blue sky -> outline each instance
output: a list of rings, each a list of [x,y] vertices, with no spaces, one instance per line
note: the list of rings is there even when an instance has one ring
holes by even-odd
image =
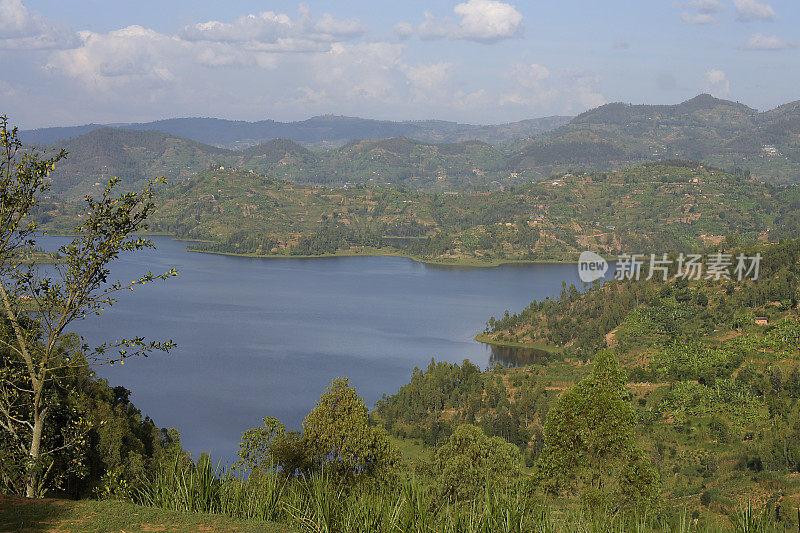
[[[748,0],[624,1],[570,0],[546,2],[486,0],[381,2],[357,0],[346,3],[338,2],[141,0],[136,2],[39,0],[0,0],[0,110],[22,127],[142,121],[182,116],[208,116],[246,120],[298,120],[325,113],[399,120],[432,118],[477,123],[499,123],[556,114],[575,114],[607,102],[677,103],[705,91],[764,110],[800,98],[800,3],[795,0]]]

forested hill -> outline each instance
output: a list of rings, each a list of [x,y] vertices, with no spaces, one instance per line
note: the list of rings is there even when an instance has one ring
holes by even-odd
[[[583,170],[616,170],[651,160],[692,159],[722,168],[741,167],[756,177],[775,183],[800,183],[800,101],[762,113],[737,103],[702,95],[681,104],[660,106],[609,104],[587,112],[565,124],[558,118],[493,126],[470,127],[442,122],[388,123],[338,117],[318,117],[304,122],[301,137],[282,126],[271,128],[269,136],[281,136],[238,150],[218,148],[213,126],[205,136],[191,133],[209,120],[233,139],[239,127],[256,128],[257,123],[232,123],[210,119],[178,119],[147,124],[152,130],[101,128],[49,146],[67,149],[72,155],[53,175],[53,191],[74,200],[94,191],[104,177],[117,176],[123,179],[123,186],[132,188],[147,177],[164,176],[175,183],[211,166],[251,170],[300,183],[329,184],[382,183],[430,191],[483,192],[545,179],[555,174]],[[310,149],[297,140],[322,139],[339,134],[335,147],[325,150]],[[53,139],[44,134],[27,136],[29,140]],[[530,138],[548,128],[553,131]],[[500,145],[491,142],[518,140]]]
[[[736,238],[709,245],[701,254],[703,265],[699,276],[684,276],[678,269],[677,254],[670,254],[666,283],[660,270],[650,281],[648,274],[649,258],[644,261],[639,279],[613,279],[585,293],[564,285],[561,293],[554,298],[532,303],[525,309],[490,318],[486,330],[480,337],[483,341],[500,344],[547,346],[585,354],[605,348],[615,348],[618,352],[640,356],[642,348],[675,342],[693,343],[705,337],[726,340],[740,337],[743,326],[756,326],[756,317],[762,317],[763,324],[777,324],[787,317],[791,318],[795,347],[800,349],[800,329],[797,325],[797,306],[800,296],[800,239],[785,239],[778,243],[753,243],[746,246],[735,246]],[[709,265],[717,252],[731,254],[731,265],[726,269],[730,277],[709,275]],[[755,271],[739,280],[735,270],[739,254],[744,254],[747,267],[756,254],[761,254],[755,281],[751,279]],[[788,330],[774,330],[775,335],[788,334]]]
[[[542,171],[572,164],[593,168],[612,168],[646,160],[672,158],[693,159],[727,167],[735,165],[749,170],[756,176],[780,182],[800,182],[800,100],[763,113],[741,104],[715,98],[709,95],[701,95],[677,105],[634,105],[618,103],[608,104],[581,114],[567,124],[521,146],[512,158],[510,166],[520,171]]]
[[[78,199],[88,194],[95,194],[101,192],[107,180],[115,176],[122,178],[126,189],[140,188],[146,179],[165,176],[174,182],[189,178],[227,155],[226,150],[156,131],[128,131],[111,128],[101,128],[61,143],[57,146],[68,150],[69,156],[60,163],[51,175],[51,191],[68,199]]]
[[[730,173],[685,162],[648,164],[623,171],[564,175],[556,179],[491,193],[429,193],[378,185],[341,187],[303,185],[242,170],[209,170],[160,192],[153,227],[159,231],[210,242],[197,246],[209,251],[272,255],[312,255],[354,253],[402,253],[433,261],[484,264],[515,260],[575,260],[580,252],[588,248],[604,253],[698,250],[736,233],[743,241],[774,240],[798,231],[796,210],[800,197],[798,188],[775,186]]]
[[[475,125],[436,120],[406,121],[399,122],[330,115],[324,115],[297,122],[279,122],[271,120],[252,122],[227,120],[211,118],[176,118],[143,123],[111,125],[116,128],[130,130],[155,130],[203,143],[226,148],[244,148],[277,138],[285,138],[301,144],[328,147],[341,145],[353,139],[375,139],[391,137],[406,137],[427,142],[459,142],[469,140],[478,140],[489,143],[501,143],[534,136],[559,126],[569,121],[570,117],[558,116],[530,119],[510,123],[493,125]],[[97,123],[72,127],[57,127],[23,131],[20,135],[24,143],[53,144],[105,127]]]

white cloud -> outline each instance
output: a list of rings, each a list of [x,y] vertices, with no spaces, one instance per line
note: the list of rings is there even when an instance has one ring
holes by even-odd
[[[286,15],[278,14],[272,12],[263,12],[257,15],[251,14],[241,17],[231,24],[218,21],[201,22],[186,26],[182,29],[181,36],[187,40],[198,40],[230,42],[245,41],[261,41],[274,42],[283,37],[287,37],[291,31],[292,20]]]
[[[293,20],[288,15],[270,11],[243,16],[230,23],[215,21],[202,22],[185,26],[180,34],[182,38],[192,41],[237,42],[248,42],[277,45],[277,50],[288,49],[287,44],[296,43],[302,48],[308,48],[308,43],[330,43],[350,40],[363,36],[366,30],[359,20],[353,19],[338,19],[329,14],[325,14],[319,19],[313,16],[307,6],[300,4],[297,18]]]
[[[403,39],[410,37],[414,34],[414,29],[413,25],[407,22],[398,22],[393,29],[394,33],[399,37]]]
[[[79,32],[82,46],[72,49],[54,52],[45,68],[52,72],[61,72],[84,83],[88,87],[102,92],[107,91],[139,81],[147,81],[152,88],[173,81],[174,77],[169,65],[179,56],[182,60],[191,53],[187,44],[179,39],[166,36],[155,31],[134,25],[104,34],[87,31]]]
[[[416,66],[406,65],[401,65],[401,70],[415,87],[419,87],[427,89],[439,88],[451,79],[455,64],[448,62],[436,62],[438,63],[421,64]]]
[[[294,102],[299,105],[314,106],[326,105],[331,103],[331,100],[328,98],[327,91],[323,89],[316,90],[307,86],[297,87],[298,95],[294,98]]]
[[[718,0],[692,0],[685,5],[696,10],[701,13],[716,13],[724,11],[726,7],[724,3]]]
[[[37,50],[69,48],[79,44],[78,35],[65,25],[51,22],[38,13],[28,11],[21,0],[0,0],[0,50]]]
[[[706,72],[703,78],[703,86],[704,90],[716,97],[726,97],[730,92],[730,83],[724,71],[717,69],[713,69]]]
[[[777,37],[773,36],[768,36],[758,33],[753,35],[749,38],[744,46],[744,49],[749,50],[769,51],[770,50],[780,50],[792,47],[792,44]]]
[[[742,22],[765,21],[770,21],[775,19],[776,13],[770,5],[756,0],[734,0],[734,5],[737,12],[737,20]]]
[[[453,10],[458,20],[454,21],[448,18],[438,18],[428,12],[424,13],[425,19],[418,29],[419,36],[424,39],[458,39],[469,40],[489,44],[521,35],[523,27],[522,22],[523,16],[515,7],[507,3],[494,0],[468,0],[467,2],[457,4]]]
[[[81,82],[85,87],[100,92],[131,88],[137,83],[149,86],[150,92],[175,80],[177,72],[197,75],[197,66],[209,68],[246,68],[275,69],[285,60],[281,59],[285,52],[293,52],[291,61],[301,68],[315,54],[327,54],[340,44],[363,35],[365,30],[359,21],[351,19],[337,19],[327,13],[319,18],[312,15],[306,6],[301,4],[296,18],[292,20],[288,15],[268,12],[240,17],[231,23],[216,21],[201,22],[184,27],[178,35],[167,35],[139,26],[133,26],[106,33],[87,31],[79,32],[78,47],[53,53],[45,67],[50,71],[64,74]]]
[[[194,59],[201,65],[213,68],[239,66],[245,67],[252,66],[256,64],[255,58],[250,54],[243,53],[237,48],[227,43],[208,43],[198,49]]]
[[[556,106],[564,113],[576,113],[605,104],[607,101],[600,91],[601,77],[584,69],[565,69],[553,76],[548,68],[537,64],[524,65],[516,64],[509,69],[508,76],[513,82],[515,90],[502,94],[498,104],[505,106],[517,106],[533,110],[546,109]]]
[[[369,40],[360,22],[326,15],[314,17],[303,5],[296,16],[267,12],[221,21],[202,21],[188,25],[173,35],[137,25],[106,32],[84,30],[76,34],[73,48],[51,50],[37,55],[38,60],[30,63],[27,77],[0,83],[0,97],[12,108],[23,102],[24,112],[38,124],[135,121],[167,116],[219,115],[251,120],[267,117],[284,120],[323,113],[424,118],[430,117],[487,122],[494,122],[548,114],[578,112],[605,102],[598,76],[588,72],[555,70],[533,62],[479,69],[436,58],[410,60],[406,56],[410,44],[402,40],[415,33],[449,39],[466,39],[487,43],[518,35],[522,30],[522,15],[508,3],[484,0],[461,0],[446,23],[428,14],[428,31],[400,22],[384,41]],[[6,37],[23,25],[6,16],[2,22]],[[7,0],[0,0],[3,6],[13,5]],[[506,70],[498,76],[494,68]]]
[[[698,13],[694,14],[687,12],[682,12],[681,15],[681,19],[685,22],[689,24],[700,25],[713,24],[718,22],[716,17],[714,15],[705,13]]]
[[[459,31],[457,26],[451,19],[441,19],[426,11],[424,14],[424,20],[419,26],[417,31],[421,39],[430,40],[448,38],[455,39],[459,38]]]
[[[309,31],[318,38],[322,37],[330,41],[339,40],[347,40],[363,36],[366,32],[366,29],[358,19],[336,19],[331,15],[326,13],[316,22],[310,19],[308,25]]]
[[[313,78],[317,85],[328,88],[343,99],[352,100],[362,99],[392,101],[397,99],[396,89],[401,79],[400,67],[403,45],[383,42],[371,43],[335,43],[327,53],[310,55],[306,65],[308,74]]]
[[[717,15],[726,9],[726,5],[718,0],[692,0],[679,5],[687,9],[681,13],[681,18],[685,23],[699,25],[713,24],[719,22]]]
[[[463,38],[487,42],[518,36],[521,31],[522,14],[509,4],[492,0],[469,0],[468,2],[455,5],[454,12],[461,18],[459,25],[463,33]]]
[[[598,74],[593,74],[583,69],[574,69],[565,72],[565,77],[569,83],[570,89],[574,94],[573,99],[580,103],[584,108],[594,108],[607,103],[607,99],[600,91],[600,87],[602,83],[602,77]]]
[[[550,72],[548,68],[537,64],[514,64],[510,70],[510,74],[516,83],[525,87],[538,87],[546,80],[550,79]]]
[[[449,107],[463,111],[494,106],[497,102],[493,95],[484,89],[479,89],[471,92],[463,91],[458,91],[453,95]]]
[[[451,93],[451,83],[456,65],[450,62],[421,63],[415,66],[403,64],[398,68],[403,72],[412,90],[412,96],[415,101],[428,103],[448,98]]]

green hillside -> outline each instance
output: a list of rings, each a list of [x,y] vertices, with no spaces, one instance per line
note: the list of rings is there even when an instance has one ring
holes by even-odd
[[[111,128],[103,128],[60,143],[59,147],[67,150],[70,154],[51,175],[53,192],[68,199],[78,199],[87,194],[101,193],[108,179],[115,176],[122,178],[127,189],[141,188],[147,178],[165,176],[174,181],[188,178],[227,155],[228,151],[156,131],[127,131]]]
[[[722,241],[727,235],[737,235],[743,241],[774,240],[796,231],[798,220],[792,214],[800,193],[796,188],[774,186],[738,174],[684,162],[665,162],[645,165],[622,171],[568,174],[547,181],[489,193],[445,194],[418,192],[381,185],[340,187],[311,186],[269,178],[252,171],[206,171],[159,193],[159,209],[153,228],[180,237],[210,241],[197,246],[203,250],[264,255],[309,255],[358,253],[405,254],[434,261],[486,264],[516,260],[575,260],[580,252],[588,248],[611,256],[624,252],[648,252],[694,250]],[[403,146],[411,152],[420,149],[414,142]],[[301,160],[303,153],[287,157]]]

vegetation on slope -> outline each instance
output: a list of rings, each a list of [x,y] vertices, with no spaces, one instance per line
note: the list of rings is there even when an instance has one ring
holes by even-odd
[[[729,172],[688,162],[660,162],[615,172],[566,174],[547,181],[484,194],[430,194],[383,186],[324,187],[306,186],[264,177],[251,171],[208,171],[161,192],[154,229],[180,237],[210,241],[197,246],[199,250],[260,255],[310,255],[368,253],[403,254],[434,261],[485,263],[519,260],[576,260],[579,253],[587,248],[605,254],[698,250],[736,233],[743,242],[777,239],[796,230],[799,220],[791,210],[800,197],[796,189],[758,182],[737,171]]]
[[[467,396],[450,393],[444,403],[427,403],[423,411],[406,398],[428,398],[420,387],[438,375],[443,382],[432,390],[444,390],[460,381],[432,367],[379,406],[377,412],[392,431],[426,438],[425,429],[440,424],[444,435],[467,413],[485,413],[477,418],[489,432],[492,418],[506,412],[513,415],[503,434],[528,433],[532,438],[520,448],[529,456],[538,454],[544,445],[538,435],[547,434],[554,395],[587,374],[583,361],[596,360],[598,350],[611,349],[627,376],[627,389],[635,411],[637,441],[661,475],[663,497],[670,502],[723,513],[750,499],[771,507],[773,520],[793,521],[800,497],[797,475],[800,470],[800,311],[800,239],[743,249],[744,254],[762,253],[760,279],[740,282],[673,278],[669,281],[612,281],[583,294],[568,286],[556,298],[534,303],[520,313],[489,320],[485,339],[497,342],[545,342],[562,347],[560,355],[543,364],[495,371],[469,385]],[[544,412],[547,416],[531,416],[525,383],[529,390],[537,391],[536,413]],[[422,423],[408,423],[406,412],[423,412]],[[499,394],[487,392],[490,383],[506,385]]]

